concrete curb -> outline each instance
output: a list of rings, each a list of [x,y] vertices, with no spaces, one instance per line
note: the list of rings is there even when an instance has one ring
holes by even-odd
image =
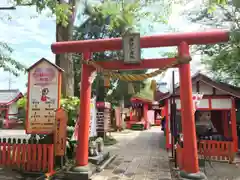
[[[100,172],[109,164],[117,157],[117,155],[113,155],[111,156],[101,165],[96,168],[96,172]]]

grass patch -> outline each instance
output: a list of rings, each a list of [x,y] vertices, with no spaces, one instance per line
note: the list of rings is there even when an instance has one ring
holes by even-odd
[[[106,136],[104,140],[104,145],[107,146],[115,145],[117,142],[117,140],[111,136]]]

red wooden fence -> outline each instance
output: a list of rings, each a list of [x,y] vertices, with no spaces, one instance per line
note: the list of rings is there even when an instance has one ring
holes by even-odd
[[[53,173],[54,171],[54,145],[52,144],[37,144],[15,143],[20,141],[13,140],[11,144],[11,141],[10,143],[5,140],[0,139],[0,165],[1,165],[15,169],[22,170],[26,172],[34,172]]]
[[[235,154],[234,147],[234,143],[231,141],[225,141],[207,140],[200,140],[199,144],[198,142],[198,147],[200,158],[207,158],[213,160],[224,161],[233,162]]]
[[[200,141],[198,144],[198,148],[199,158],[202,159],[214,160],[221,161],[227,161],[231,164],[234,160],[235,154],[234,147],[234,143],[231,141],[224,141],[206,140],[200,140]],[[177,158],[177,163],[180,170],[184,169],[183,168],[183,160],[184,162],[183,155],[183,149],[178,143],[176,148]]]

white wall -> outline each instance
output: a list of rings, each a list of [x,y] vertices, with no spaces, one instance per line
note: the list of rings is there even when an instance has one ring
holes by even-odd
[[[213,109],[230,109],[232,106],[231,99],[211,99],[211,102],[210,100]],[[199,91],[205,95],[212,95],[213,93],[213,87],[203,82],[199,81]],[[203,98],[200,102],[199,106],[197,107],[202,108],[210,108],[209,100],[208,99],[204,99],[204,96]],[[216,89],[216,91],[215,89],[216,95],[226,95],[226,93],[220,90]],[[176,103],[177,109],[181,109],[180,99],[176,99]],[[197,93],[196,83],[194,83],[192,87],[193,94],[196,93]],[[179,89],[176,93],[179,95]]]
[[[17,118],[18,110],[17,102],[12,103],[9,107],[9,109],[8,113],[9,115],[10,113],[9,118]],[[11,114],[15,114],[16,115],[11,115]]]
[[[204,93],[206,95],[212,95],[213,93],[213,87],[203,82],[199,81],[199,89],[200,93]],[[220,90],[216,89],[216,95],[226,95],[226,93]],[[193,93],[197,93],[196,83],[193,83],[192,87],[192,91]],[[179,90],[175,93],[178,95],[179,95]]]

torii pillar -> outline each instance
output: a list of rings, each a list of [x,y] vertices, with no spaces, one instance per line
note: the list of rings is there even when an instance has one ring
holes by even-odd
[[[190,62],[184,64],[181,64],[179,67],[180,94],[181,106],[181,110],[183,138],[183,161],[184,171],[180,172],[181,177],[188,179],[206,179],[206,177],[204,173],[199,172],[198,154],[196,133],[195,120],[193,108],[192,93],[192,80],[191,75]],[[191,59],[189,49],[189,45],[185,42],[184,41],[179,44],[178,49],[178,57],[180,60],[185,58],[190,60]],[[187,158],[189,154],[191,154],[191,158]]]
[[[181,110],[184,140],[184,160],[183,172],[179,173],[185,178],[190,179],[203,179],[205,178],[203,174],[199,172],[195,125],[193,114],[192,93],[192,84],[191,80],[190,63],[182,64],[178,66],[180,70],[180,89],[185,88],[181,92]],[[71,175],[66,179],[76,180],[80,179],[84,180],[89,178],[90,170],[88,167],[88,147],[90,112],[90,105],[91,85],[89,81],[89,78],[93,69],[90,65],[83,64],[82,67],[81,92],[81,99],[80,108],[81,114],[79,118],[78,145],[77,150],[76,167],[72,169],[73,170],[67,174]],[[212,44],[222,42],[227,42],[229,39],[229,32],[216,30],[215,31],[168,34],[141,37],[140,44],[142,48],[164,47],[169,46],[179,46],[179,58],[189,58],[189,45]],[[52,45],[52,51],[57,54],[66,53],[83,53],[84,57],[84,60],[89,60],[91,52],[113,51],[122,49],[122,38],[111,38],[109,39],[103,39],[79,41],[75,41],[59,42]],[[162,59],[142,60],[140,64],[134,65],[127,65],[118,60],[105,62],[99,62],[99,65],[106,69],[113,70],[125,70],[163,68],[167,66],[171,66],[176,59],[172,58]]]

